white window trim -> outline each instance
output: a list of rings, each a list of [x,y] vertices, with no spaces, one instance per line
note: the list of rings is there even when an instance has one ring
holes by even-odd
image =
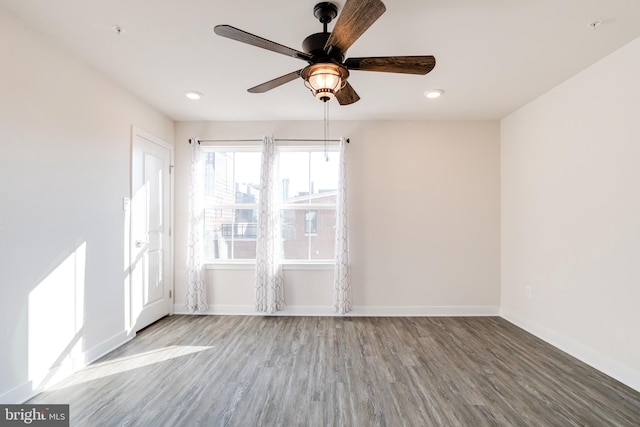
[[[217,262],[211,261],[204,264],[204,268],[207,270],[251,270],[255,269],[255,261],[251,260],[231,260],[227,262]],[[283,270],[333,270],[334,266],[333,261],[315,261],[305,261],[297,262],[289,261],[282,263]]]

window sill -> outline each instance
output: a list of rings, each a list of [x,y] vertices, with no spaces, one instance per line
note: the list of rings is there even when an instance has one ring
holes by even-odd
[[[282,264],[283,270],[333,270],[334,267],[333,262],[304,262],[294,263],[288,262]],[[204,266],[205,270],[255,270],[255,262],[251,261],[249,262],[238,262],[216,263],[205,263]]]

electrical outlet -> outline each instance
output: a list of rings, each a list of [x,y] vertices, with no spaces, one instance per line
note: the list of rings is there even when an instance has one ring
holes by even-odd
[[[526,286],[525,289],[525,294],[527,298],[531,298],[531,286]]]

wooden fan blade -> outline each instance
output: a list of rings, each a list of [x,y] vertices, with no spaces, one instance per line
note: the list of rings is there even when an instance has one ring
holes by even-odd
[[[357,102],[360,98],[353,88],[349,83],[350,82],[346,82],[345,86],[336,92],[335,96],[338,101],[340,105],[348,105]]]
[[[218,25],[214,27],[214,32],[218,35],[234,40],[292,57],[308,61],[311,61],[311,56],[308,54],[249,33],[234,27],[227,25]]]
[[[428,73],[435,67],[436,61],[433,56],[397,56],[393,57],[381,57],[349,58],[343,63],[348,69],[353,70],[373,71],[412,74],[419,74],[424,75]]]
[[[325,45],[325,52],[331,47],[338,50],[343,54],[386,10],[385,5],[379,0],[347,0]]]
[[[279,77],[248,89],[248,92],[253,93],[263,93],[284,84],[294,80],[300,76],[302,69],[295,71],[290,73]]]

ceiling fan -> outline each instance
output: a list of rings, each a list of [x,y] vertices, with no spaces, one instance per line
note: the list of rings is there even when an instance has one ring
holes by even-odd
[[[332,32],[327,32],[327,26],[337,15],[337,6],[329,2],[322,2],[315,5],[313,14],[323,25],[323,32],[312,34],[305,39],[302,44],[303,51],[299,51],[252,34],[228,25],[218,25],[213,29],[217,35],[306,61],[310,65],[248,89],[249,93],[262,93],[294,80],[299,77],[303,78],[307,87],[312,91],[316,98],[325,102],[335,97],[340,105],[348,105],[357,102],[360,98],[348,81],[349,70],[374,71],[425,75],[433,69],[436,63],[434,56],[398,56],[349,58],[345,60],[346,51],[387,9],[381,0],[347,0]]]

